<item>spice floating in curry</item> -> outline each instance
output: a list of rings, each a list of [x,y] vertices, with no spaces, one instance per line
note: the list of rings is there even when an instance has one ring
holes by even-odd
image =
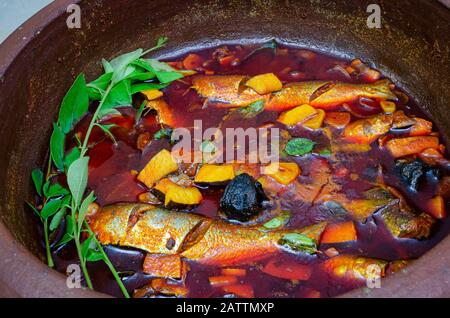
[[[57,270],[65,272],[67,265],[78,261],[83,245],[87,253],[81,255],[93,288],[117,296],[128,293],[135,297],[332,297],[365,285],[376,267],[381,278],[391,275],[425,253],[450,231],[446,213],[450,191],[449,161],[439,132],[414,103],[390,81],[360,60],[348,61],[299,48],[272,44],[261,46],[226,45],[194,52],[162,62],[137,56],[126,62],[134,67],[129,75],[119,74],[117,60],[106,65],[104,78],[87,84],[91,107],[69,128],[62,128],[65,138],[62,166],[51,167],[49,181],[36,209],[46,227],[51,223],[48,247]],[[179,141],[172,133],[178,128],[193,129],[195,120],[202,120],[203,129],[218,127],[225,134],[226,128],[278,128],[280,132],[280,161],[273,163],[191,161],[174,156],[171,151]],[[89,159],[87,177],[83,204],[74,204],[70,167],[71,156]],[[54,198],[66,198],[70,195],[68,204],[86,217],[76,224],[62,212],[62,202],[52,203]],[[204,143],[187,157],[218,151],[210,143]],[[118,85],[131,88],[127,98],[117,99]],[[96,113],[96,103],[99,99],[107,111]],[[82,230],[77,241],[73,234],[77,226]],[[57,153],[52,152],[52,162],[58,163]],[[33,180],[38,181],[44,177],[35,172]],[[41,216],[44,209],[48,213],[53,219]]]

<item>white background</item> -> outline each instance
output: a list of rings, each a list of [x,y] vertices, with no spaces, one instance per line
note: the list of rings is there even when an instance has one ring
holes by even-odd
[[[41,9],[53,1],[51,0],[0,0],[0,43],[11,33],[24,22],[33,15]]]

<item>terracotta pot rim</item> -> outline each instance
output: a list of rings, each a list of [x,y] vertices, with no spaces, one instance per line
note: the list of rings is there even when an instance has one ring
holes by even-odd
[[[15,240],[4,224],[0,221],[0,240],[2,247],[0,251],[0,282],[13,290],[18,290],[14,284],[18,282],[20,278],[9,279],[11,274],[18,276],[25,275],[27,280],[26,285],[35,286],[33,291],[30,287],[22,294],[9,293],[9,296],[42,297],[103,297],[108,296],[102,293],[83,289],[75,290],[66,288],[66,279],[64,275],[51,269],[23,246]],[[450,297],[450,277],[442,281],[442,264],[450,264],[450,254],[446,251],[450,250],[450,236],[447,236],[432,249],[412,264],[408,266],[407,270],[386,278],[382,282],[383,288],[371,290],[359,289],[343,295],[341,297]],[[52,3],[43,9],[23,24],[0,45],[0,79],[1,79],[15,59],[40,31],[44,29],[58,17],[66,12],[67,5],[77,3],[82,0],[60,0]],[[28,270],[38,274],[26,275]],[[436,2],[436,9],[442,6]]]

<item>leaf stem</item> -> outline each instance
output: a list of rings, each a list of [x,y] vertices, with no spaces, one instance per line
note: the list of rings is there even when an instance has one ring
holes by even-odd
[[[49,267],[54,267],[54,262],[52,257],[50,245],[49,240],[49,232],[48,234],[49,227],[48,222],[48,218],[47,218],[43,220],[44,236],[47,259],[47,262]],[[52,161],[51,154],[49,151],[49,155],[47,168],[45,180],[48,181],[49,177],[51,173],[51,167]],[[44,204],[45,204],[47,200],[44,196],[43,200]]]
[[[87,285],[89,289],[93,289],[92,280],[91,282],[90,276],[87,270],[85,258],[84,260],[81,250],[81,246],[79,237],[76,235],[74,235],[74,239],[76,246],[78,256],[80,261],[80,265],[82,269],[85,280]],[[75,229],[74,232],[76,231]]]
[[[158,41],[157,45],[155,47],[148,49],[141,54],[141,57],[146,55],[151,52],[159,49],[165,46],[167,42],[167,38],[160,38]]]
[[[94,127],[100,113],[102,107],[105,101],[114,85],[112,81],[108,86],[95,112],[87,130],[81,149],[81,153],[80,158],[85,156],[83,155],[85,155],[87,151],[89,138],[93,128]]]
[[[84,224],[90,236],[93,237],[98,249],[102,255],[103,259],[103,260],[108,267],[117,282],[125,298],[130,298],[130,296],[121,279],[119,275],[103,248],[103,247],[97,239],[95,235],[89,225],[85,220]]]
[[[75,242],[76,247],[78,256],[80,261],[80,265],[82,269],[85,280],[87,285],[89,289],[93,289],[92,280],[91,282],[90,276],[87,270],[86,263],[86,262],[82,254],[81,244],[80,241],[80,237],[81,229],[78,229],[78,224],[76,221],[76,209],[72,205],[71,210],[72,211],[71,216],[73,220],[73,238]]]
[[[43,223],[44,229],[44,236],[46,249],[47,261],[49,267],[54,267],[54,262],[51,253],[49,241],[48,226],[48,219],[46,218]]]
[[[115,84],[111,82],[106,89],[90,123],[83,142],[80,152],[80,158],[84,157],[88,149],[88,143],[93,127],[95,126],[103,105],[110,92],[114,85]],[[77,225],[78,223],[76,219],[74,211],[78,210],[79,207],[72,208],[73,218],[75,226],[74,231],[74,238],[80,262],[88,287],[92,290],[92,283],[88,272],[86,266],[86,259],[83,257],[81,249],[80,238],[79,236],[81,232]],[[84,226],[88,229],[89,235],[93,237],[98,248],[103,257],[103,260],[110,270],[117,282],[122,292],[126,298],[130,297],[118,274],[113,265],[104,251],[101,245],[98,241],[95,235],[90,228],[86,221],[84,221]]]

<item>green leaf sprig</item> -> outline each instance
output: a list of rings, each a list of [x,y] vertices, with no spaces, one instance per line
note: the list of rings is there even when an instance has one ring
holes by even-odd
[[[166,87],[173,81],[183,77],[182,73],[178,72],[167,64],[154,59],[145,59],[145,55],[164,46],[168,38],[160,38],[155,47],[147,50],[139,49],[119,56],[110,61],[102,60],[104,74],[87,84],[83,73],[77,77],[62,101],[58,119],[54,124],[50,142],[50,156],[46,179],[43,172],[37,169],[33,171],[32,178],[36,191],[41,197],[44,204],[40,210],[30,203],[31,207],[43,222],[47,256],[49,266],[54,267],[49,240],[49,231],[54,231],[64,218],[66,226],[65,233],[57,245],[61,246],[73,240],[75,244],[87,287],[94,289],[87,268],[87,263],[103,260],[115,278],[124,296],[128,298],[129,294],[110,260],[86,221],[86,217],[91,204],[95,202],[95,196],[93,191],[85,197],[88,181],[89,159],[87,155],[89,148],[89,139],[94,127],[99,127],[115,142],[114,137],[110,130],[112,125],[100,124],[101,119],[106,115],[118,113],[117,107],[132,106],[132,95],[145,89],[158,89]],[[73,148],[66,155],[65,144],[67,135],[88,111],[90,101],[100,101],[92,117],[83,140],[76,135],[78,146]],[[52,166],[57,169],[57,174],[65,173],[69,190],[59,184],[52,182]],[[143,106],[139,110],[138,117],[142,116]],[[83,240],[82,233],[87,233],[87,238]]]
[[[28,203],[30,207],[40,219],[43,225],[45,246],[46,250],[47,263],[49,267],[54,267],[54,263],[51,252],[50,243],[50,233],[56,230],[59,226],[66,213],[68,205],[71,200],[71,196],[70,192],[58,183],[51,183],[52,176],[48,174],[44,178],[44,173],[39,169],[34,169],[32,172],[32,179],[37,193],[41,199],[42,203],[42,207],[39,209],[32,204]],[[49,167],[51,163],[51,158],[49,161]]]
[[[285,145],[285,150],[288,155],[295,156],[300,156],[305,155],[312,152],[313,149],[315,145],[315,142],[311,141],[310,139],[304,138],[293,138],[287,142],[286,147]]]
[[[238,110],[242,117],[247,119],[256,117],[259,114],[264,111],[265,101],[263,100],[258,100],[254,102],[253,102],[246,107]]]

